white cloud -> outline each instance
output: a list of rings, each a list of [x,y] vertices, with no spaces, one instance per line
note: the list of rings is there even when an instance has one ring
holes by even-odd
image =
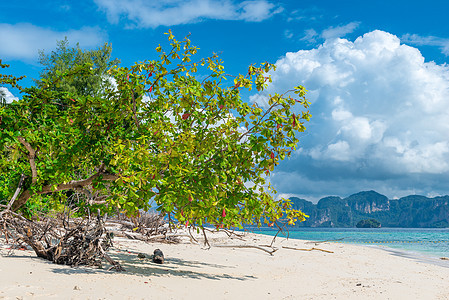
[[[397,185],[390,192],[396,195],[403,191],[411,191],[411,181],[417,190],[421,189],[425,194],[429,192],[445,193],[444,191],[429,190],[440,184],[442,177],[446,182],[449,178],[449,66],[426,62],[418,49],[400,43],[400,39],[392,34],[377,30],[358,37],[354,42],[344,39],[331,39],[314,49],[288,53],[276,62],[277,71],[272,74],[273,81],[267,93],[282,92],[301,83],[309,90],[308,96],[312,103],[310,110],[312,117],[310,124],[306,124],[307,132],[301,139],[301,148],[293,161],[281,166],[281,170],[292,172],[315,182],[319,176],[328,176],[326,182],[340,180],[342,185],[347,185],[351,193],[361,190],[353,181],[362,180],[366,183],[372,178],[385,180],[385,184]],[[333,185],[320,185],[317,180],[316,188],[322,191]],[[302,194],[297,190],[283,190],[279,192]],[[388,181],[401,177],[404,181]],[[284,186],[278,181],[274,181],[279,187]],[[440,180],[435,180],[435,176],[439,176]],[[290,180],[287,175],[284,180]]]
[[[306,41],[310,43],[315,43],[319,35],[318,34],[314,29],[308,29],[304,31],[304,36],[300,39]]]
[[[342,26],[330,27],[322,31],[321,36],[322,38],[327,39],[338,38],[343,37],[348,34],[353,32],[360,24],[360,22],[352,22]]]
[[[351,112],[345,110],[340,108],[339,108],[332,110],[332,118],[336,121],[342,121],[350,119],[352,119],[353,116]]]
[[[277,7],[273,4],[266,1],[260,0],[255,1],[245,1],[238,5],[237,15],[237,19],[242,20],[253,22],[259,22],[264,20],[270,17],[274,14],[280,13],[283,9],[281,7]]]
[[[321,31],[320,35],[315,29],[311,28],[304,31],[304,36],[299,40],[305,41],[311,44],[315,44],[319,40],[324,40],[344,37],[346,35],[353,32],[360,24],[360,22],[352,22],[342,26],[330,27]]]
[[[57,31],[47,28],[40,27],[26,23],[21,23],[13,25],[4,23],[0,25],[0,56],[7,59],[31,60],[36,60],[38,56],[38,50],[42,50],[49,51],[55,49],[57,40],[62,40],[67,36],[71,44],[79,43],[81,47],[88,48],[94,47],[99,45],[106,40],[106,36],[100,28],[96,27],[84,27],[78,30],[61,31]]]
[[[5,98],[6,102],[6,103],[10,103],[14,101],[18,101],[19,99],[12,94],[6,87],[0,87],[0,96]]]
[[[145,1],[141,0],[94,0],[100,9],[106,12],[108,19],[112,23],[118,23],[122,17],[128,19],[134,26],[146,28],[150,27],[155,28],[159,26],[168,26],[198,22],[204,19],[231,20],[242,20],[252,22],[259,22],[269,18],[273,15],[282,11],[282,8],[265,0],[246,1],[239,3],[229,0],[222,1],[216,0],[189,0],[185,1],[177,0]]]
[[[293,33],[289,30],[285,30],[284,33],[285,38],[290,39],[293,37]]]
[[[419,46],[425,45],[426,46],[436,46],[440,48],[442,53],[446,55],[447,56],[449,56],[449,39],[447,38],[443,38],[432,36],[421,36],[414,34],[406,34],[401,37],[402,42],[408,43]]]
[[[335,143],[328,145],[326,150],[325,157],[330,158],[337,161],[350,161],[351,157],[350,146],[347,141],[339,141]]]

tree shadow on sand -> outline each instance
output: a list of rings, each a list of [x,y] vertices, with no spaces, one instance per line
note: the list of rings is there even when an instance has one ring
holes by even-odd
[[[228,269],[233,267],[196,261],[187,260],[171,257],[166,259],[164,264],[155,264],[149,258],[141,259],[137,258],[135,254],[121,253],[115,253],[110,255],[121,264],[126,271],[126,272],[119,274],[128,275],[136,275],[145,277],[164,276],[183,277],[193,279],[209,279],[213,280],[230,279],[243,281],[244,280],[253,280],[258,278],[250,275],[243,275],[239,276],[227,274],[222,272],[226,267]],[[113,274],[117,272],[107,271],[109,265],[105,264],[104,269],[84,268],[86,267],[76,268],[54,268],[51,272],[70,275],[73,274],[99,273],[106,274]],[[217,272],[212,271],[206,272],[200,272],[203,267],[213,268],[217,270]],[[190,268],[195,268],[199,270],[194,271]]]

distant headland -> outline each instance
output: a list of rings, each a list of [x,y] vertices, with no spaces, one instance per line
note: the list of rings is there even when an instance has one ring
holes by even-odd
[[[364,191],[352,195],[346,198],[331,196],[320,199],[317,204],[295,197],[290,198],[293,208],[300,210],[310,216],[303,222],[298,222],[295,227],[355,227],[361,220],[370,219],[375,219],[384,227],[423,228],[442,228],[449,227],[449,196],[429,198],[424,196],[414,195],[407,196],[396,200],[389,199],[385,196],[374,191]]]

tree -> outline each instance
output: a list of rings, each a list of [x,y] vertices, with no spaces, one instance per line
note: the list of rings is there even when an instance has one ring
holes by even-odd
[[[43,50],[39,52],[39,62],[44,67],[40,74],[40,78],[34,82],[41,87],[46,85],[50,88],[56,91],[69,93],[74,98],[82,96],[101,96],[105,89],[113,84],[111,77],[107,74],[107,70],[113,66],[119,63],[119,59],[112,59],[112,48],[110,44],[106,43],[101,47],[97,49],[87,50],[81,49],[77,43],[75,47],[70,47],[67,37],[65,39],[57,42],[57,48],[48,55]],[[69,196],[70,206],[76,205],[75,201],[84,198],[82,192],[86,192],[87,190],[66,192],[64,196]],[[74,169],[74,176],[81,179],[91,174],[95,170],[83,169]],[[48,84],[48,79],[58,77],[60,82],[57,85],[53,84]],[[69,100],[63,98],[58,100],[63,105],[60,109],[65,109]],[[91,69],[89,73],[83,72],[81,66],[88,67]],[[88,194],[91,202],[97,199]],[[60,76],[62,74],[73,74],[70,76]],[[106,197],[106,194],[101,197]]]
[[[11,155],[11,151],[0,146],[0,203],[1,204],[1,200],[7,198],[10,187],[10,177],[2,171],[6,168],[4,167],[11,165],[13,157]],[[22,90],[18,82],[26,76],[17,77],[10,75],[0,73],[0,87],[4,87],[8,85],[21,91]],[[3,114],[5,110],[7,105],[6,100],[6,94],[0,89],[0,130],[3,131],[4,124],[3,119]],[[6,69],[10,65],[2,63],[2,60],[0,58],[0,69]],[[16,183],[15,179],[13,183]],[[1,139],[1,132],[0,137]]]
[[[45,54],[43,50],[39,52],[39,63],[44,67],[40,74],[40,79],[34,81],[40,87],[45,86],[48,80],[57,77],[61,81],[56,85],[51,85],[51,87],[69,93],[74,97],[85,96],[100,96],[106,87],[111,85],[106,72],[111,67],[119,63],[118,59],[112,59],[112,48],[110,44],[106,43],[99,49],[91,50],[84,50],[80,48],[78,43],[75,47],[70,47],[67,37],[65,39],[57,42],[57,48],[49,54]],[[80,74],[77,76],[61,76],[61,74],[66,74],[70,71],[74,75],[82,70],[76,70],[83,65],[88,65],[92,69],[89,73]]]
[[[366,219],[359,221],[356,225],[357,228],[379,228],[381,227],[381,223],[375,219]]]
[[[307,111],[295,115],[293,108],[295,104],[307,107],[304,88],[300,86],[294,88],[295,98],[286,93],[269,95],[268,109],[242,101],[240,93],[243,88],[262,91],[270,80],[267,73],[276,67],[268,63],[249,66],[247,74],[235,76],[232,84],[228,83],[222,63],[216,55],[193,63],[192,57],[197,51],[188,38],[178,41],[169,31],[170,51],[166,52],[159,46],[160,59],[140,62],[130,67],[114,66],[107,71],[117,86],[104,86],[100,93],[82,93],[62,88],[65,83],[97,74],[90,64],[78,64],[43,79],[37,86],[25,89],[26,94],[21,100],[0,110],[0,149],[13,158],[8,160],[2,156],[1,173],[6,174],[7,198],[11,199],[16,189],[22,191],[12,205],[16,210],[46,195],[61,195],[60,191],[73,190],[83,191],[89,199],[94,195],[105,195],[101,202],[89,204],[106,212],[118,210],[132,214],[141,209],[148,210],[150,198],[162,214],[185,224],[202,227],[205,223],[228,227],[258,222],[263,218],[269,225],[286,216],[290,223],[305,219],[302,211],[291,209],[289,200],[273,198],[273,188],[264,180],[280,161],[291,155],[298,141],[295,133],[305,131],[304,122],[311,118]],[[199,70],[210,73],[200,80],[194,76]],[[85,170],[83,178],[76,178],[76,170]]]

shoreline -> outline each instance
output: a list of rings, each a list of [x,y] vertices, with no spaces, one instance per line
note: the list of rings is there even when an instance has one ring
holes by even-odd
[[[433,264],[442,262],[441,257],[449,257],[449,246],[445,247],[448,249],[440,249],[432,247],[420,247],[422,241],[389,241],[391,240],[369,242],[365,241],[351,241],[349,236],[349,240],[326,240],[329,242],[344,244],[364,246],[382,249],[394,253],[398,255],[416,259],[421,261],[425,261]],[[356,228],[313,228],[313,231],[306,227],[306,231],[302,231],[303,228],[295,228],[290,232],[302,232],[306,233],[313,232],[317,233],[321,231],[326,232],[343,234],[346,232],[361,234],[393,234],[400,230],[415,232],[436,232],[440,231],[449,233],[449,228],[389,228],[385,227],[380,229],[388,231],[386,232],[376,232],[376,229],[363,229],[360,231]],[[268,227],[254,232],[270,236],[274,236],[270,234],[266,234],[266,232],[277,232],[269,229]],[[316,239],[305,238],[304,236],[296,237],[290,237],[290,239],[296,239],[321,242],[318,238]],[[449,237],[443,241],[449,243]],[[432,241],[424,241],[432,245]],[[443,262],[442,266],[449,266]],[[286,238],[283,234],[278,236]],[[390,230],[393,232],[387,232]]]
[[[346,244],[326,242],[315,246],[304,240],[277,238],[274,245],[278,249],[273,256],[254,248],[218,247],[213,245],[259,245],[271,243],[272,236],[260,234],[246,233],[243,240],[238,238],[228,239],[224,233],[210,233],[209,238],[212,248],[206,251],[184,239],[179,244],[149,243],[134,240],[118,239],[114,241],[114,250],[107,252],[120,261],[128,272],[120,273],[83,267],[73,268],[54,264],[35,257],[34,252],[15,250],[12,256],[5,256],[6,250],[2,247],[0,251],[0,299],[33,299],[52,298],[85,299],[298,299],[406,299],[449,299],[449,268],[420,262],[410,258],[395,255],[383,249]],[[166,263],[162,265],[153,264],[149,259],[138,259],[136,253],[151,254],[155,248],[162,249],[166,258]],[[333,252],[291,250],[283,247],[304,249],[317,248]]]
[[[448,252],[446,256],[437,255],[434,253],[429,253],[417,251],[410,250],[398,247],[392,247],[381,243],[377,244],[368,244],[352,242],[341,242],[329,241],[326,243],[334,243],[338,244],[351,245],[370,248],[388,252],[393,255],[410,259],[418,262],[435,265],[446,268],[449,268],[449,260],[442,260],[441,257],[448,258],[449,254]],[[305,240],[293,238],[288,238],[290,239],[302,241],[307,242],[313,242],[313,240]]]
[[[449,260],[443,260],[440,258],[448,258],[449,254],[447,252],[446,256],[438,255],[436,254],[443,254],[438,252],[432,253],[431,252],[417,251],[406,249],[399,247],[392,247],[387,244],[379,243],[373,244],[350,242],[327,241],[327,243],[331,243],[349,245],[372,248],[373,249],[378,249],[382,251],[385,251],[393,255],[410,259],[423,263],[435,265],[442,267],[449,268]],[[297,240],[305,242],[312,242],[316,240],[309,240],[293,238],[289,237],[288,239]],[[285,236],[278,236],[278,238],[282,238],[287,239]],[[257,234],[266,235],[260,233],[252,233]],[[274,237],[271,235],[267,235],[265,236]],[[322,241],[316,241],[321,242]]]
[[[359,245],[362,246],[371,247],[375,249],[379,249],[390,253],[395,256],[408,258],[420,262],[435,265],[446,268],[449,268],[449,260],[443,260],[440,258],[444,257],[447,258],[447,256],[437,256],[420,252],[403,249],[397,248],[393,248],[388,246],[372,245],[371,246],[367,245]]]

